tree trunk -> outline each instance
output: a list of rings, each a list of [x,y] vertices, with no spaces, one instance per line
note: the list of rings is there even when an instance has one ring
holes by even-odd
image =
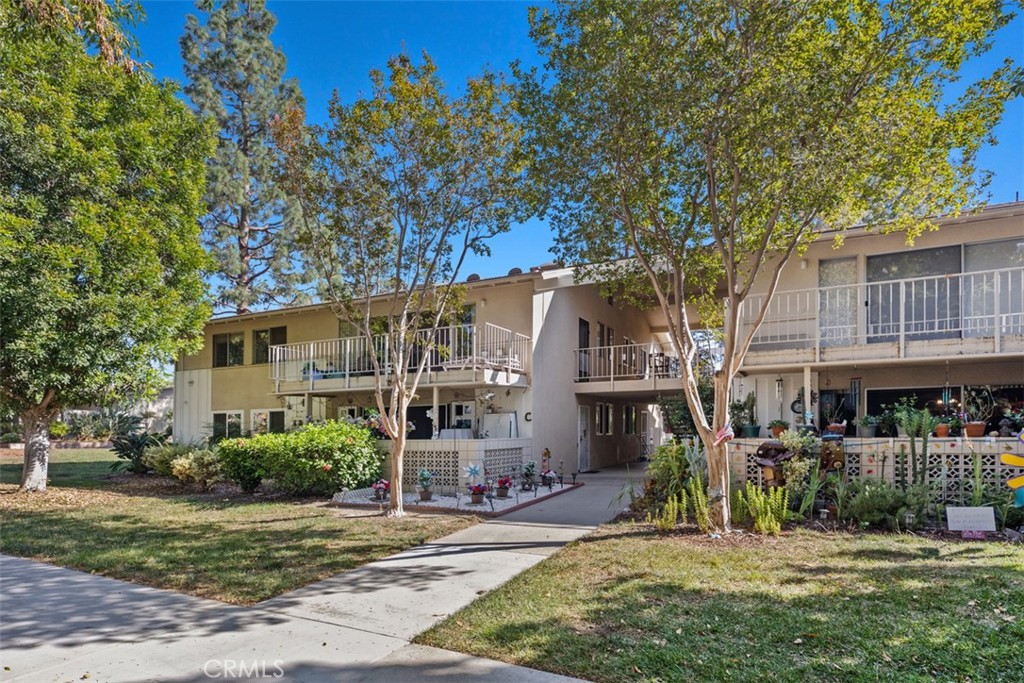
[[[400,428],[392,441],[391,463],[390,470],[391,481],[390,496],[390,504],[386,516],[391,517],[404,517],[402,481],[404,453],[406,445],[406,432],[404,428],[405,422],[403,418],[399,423]]]
[[[725,533],[731,530],[730,488],[730,476],[728,458],[728,440],[713,446],[715,434],[731,419],[728,413],[729,385],[731,378],[724,372],[715,377],[715,396],[714,417],[710,437],[706,441],[708,464],[708,498],[712,523]]]
[[[26,492],[45,491],[47,486],[48,462],[50,448],[49,431],[52,415],[46,411],[38,408],[25,411],[22,416],[25,439],[24,463],[21,490]]]

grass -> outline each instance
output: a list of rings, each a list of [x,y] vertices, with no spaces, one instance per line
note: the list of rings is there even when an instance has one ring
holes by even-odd
[[[701,535],[655,535],[646,525],[611,524],[531,569],[419,637],[418,642],[596,681],[994,681],[1019,681],[1024,669],[1024,552],[1017,545],[940,540],[911,536],[824,534],[800,530],[775,539],[749,535],[716,540]]]
[[[50,487],[42,494],[19,494],[21,459],[5,458],[0,466],[0,552],[130,581],[239,604],[251,604],[472,525],[473,518],[448,516],[409,516],[400,520],[386,519],[373,512],[335,509],[318,502],[264,499],[227,492],[187,495],[166,479],[128,475],[110,476],[110,464],[116,460],[108,450],[53,451],[50,464]]]

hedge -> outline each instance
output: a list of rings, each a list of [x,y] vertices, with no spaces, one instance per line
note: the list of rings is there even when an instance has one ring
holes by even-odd
[[[264,434],[245,439],[225,439],[219,443],[219,453],[223,474],[249,492],[255,490],[263,480],[274,480],[278,486],[287,492],[300,495],[331,494],[340,490],[367,486],[381,475],[382,458],[369,431],[344,422],[330,421],[323,424],[308,426],[296,431],[277,434]]]

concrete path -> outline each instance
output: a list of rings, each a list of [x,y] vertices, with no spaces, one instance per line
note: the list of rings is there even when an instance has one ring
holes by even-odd
[[[617,515],[623,504],[610,505],[626,480],[625,469],[581,477],[587,485],[530,507],[247,608],[131,584],[17,558],[0,557],[0,680],[13,682],[84,681],[136,683],[147,681],[182,683],[216,680],[273,680],[301,683],[373,681],[442,681],[556,682],[570,679],[489,660],[408,644],[417,634]]]

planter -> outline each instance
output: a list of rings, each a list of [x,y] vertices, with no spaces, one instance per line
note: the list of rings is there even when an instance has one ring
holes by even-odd
[[[773,438],[778,438],[781,434],[781,433],[787,429],[786,427],[774,426],[776,427],[771,427],[771,431]]]
[[[845,435],[846,431],[846,425],[838,424],[831,424],[827,426],[827,431],[832,434]]]
[[[421,501],[432,501],[432,491],[428,489],[427,490],[421,489],[419,492],[419,496]]]
[[[531,479],[524,479],[521,486],[521,490],[525,492],[533,490],[534,485],[534,481]]]
[[[374,500],[383,501],[387,499],[387,492],[382,490],[376,489],[378,490],[374,490]]]
[[[507,487],[498,487],[496,490],[496,494],[497,498],[502,499],[508,498],[509,490]]]
[[[873,438],[876,436],[878,427],[875,425],[862,425],[858,427],[858,435],[862,438]]]
[[[935,436],[938,438],[945,438],[949,436],[950,430],[950,425],[947,423],[939,423],[935,428]]]
[[[551,488],[555,482],[555,477],[541,477],[541,485],[546,487]]]
[[[758,438],[760,434],[761,426],[759,425],[743,425],[740,429],[741,438]]]
[[[485,496],[485,494],[481,493],[471,493],[471,504],[483,504]]]
[[[983,437],[987,426],[987,422],[967,422],[964,426],[965,435],[971,438],[976,438]]]

